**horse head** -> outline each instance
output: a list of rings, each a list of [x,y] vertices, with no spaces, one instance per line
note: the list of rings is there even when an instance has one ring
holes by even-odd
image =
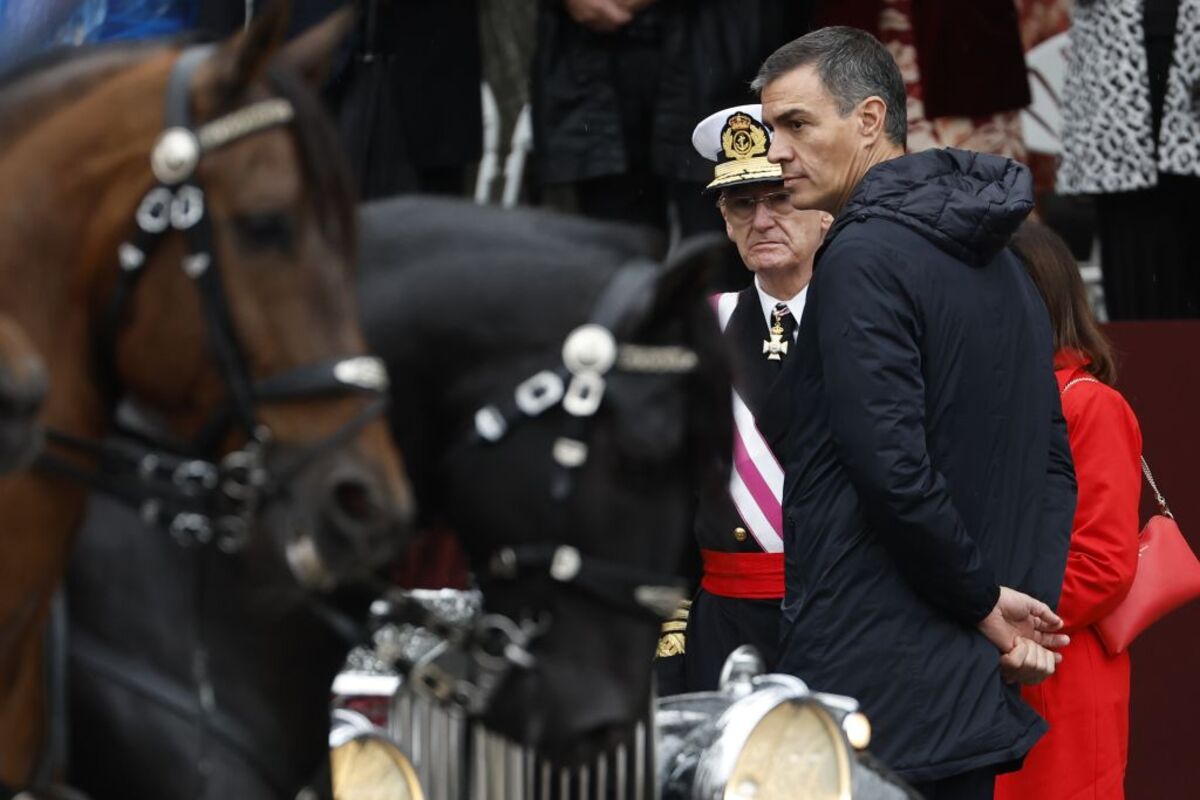
[[[156,407],[172,409],[173,429],[193,438],[213,422],[213,408],[234,409],[243,419],[240,434],[253,436],[257,425],[270,430],[271,470],[286,473],[261,519],[286,548],[291,567],[304,584],[326,586],[389,560],[401,544],[411,502],[384,424],[365,415],[354,388],[386,389],[385,375],[364,353],[351,286],[354,239],[352,200],[333,134],[309,91],[344,34],[349,14],[340,14],[283,47],[284,14],[267,16],[197,67],[192,99],[198,122],[199,138],[224,122],[253,126],[255,108],[265,116],[292,108],[290,125],[273,126],[205,152],[196,166],[196,185],[202,186],[211,218],[212,255],[221,266],[225,302],[210,303],[212,292],[186,273],[193,253],[183,256],[184,270],[162,270],[159,286],[137,298],[118,358],[127,366],[122,383]],[[226,307],[246,380],[239,393],[227,366],[214,370],[210,354],[222,304]],[[186,342],[186,350],[163,343]],[[178,264],[178,250],[166,258]]]
[[[400,544],[410,500],[383,424],[362,417],[357,388],[384,389],[384,377],[364,353],[351,290],[354,232],[351,195],[333,135],[309,89],[345,32],[349,15],[338,15],[291,43],[281,44],[287,18],[279,3],[243,34],[217,48],[159,52],[95,88],[77,104],[103,106],[117,119],[90,149],[91,172],[103,181],[105,200],[85,229],[82,248],[90,269],[88,320],[96,337],[91,353],[102,396],[126,400],[188,454],[209,455],[245,451],[247,440],[267,451],[266,473],[286,473],[261,500],[261,519],[284,543],[301,582],[326,586],[350,572],[372,568],[392,556]],[[163,96],[164,116],[139,108]]]
[[[0,600],[0,716],[5,752],[0,760],[0,780],[17,784],[40,740],[40,625],[83,509],[83,487],[63,474],[122,497],[187,545],[213,543],[228,551],[247,549],[251,564],[274,542],[301,584],[323,587],[367,573],[394,555],[407,535],[412,499],[377,400],[387,385],[380,364],[366,356],[352,292],[355,236],[352,199],[331,126],[323,119],[312,90],[350,22],[343,13],[284,45],[288,4],[278,3],[233,40],[207,49],[160,42],[70,53],[0,82],[0,274],[6,286],[0,304],[45,358],[50,386],[41,417],[49,443],[37,470],[0,480],[7,563]],[[283,569],[278,549],[269,547],[270,569]]]
[[[691,532],[691,507],[701,481],[717,481],[728,442],[728,382],[721,345],[701,288],[711,247],[682,247],[680,256],[662,269],[612,227],[557,219],[543,213],[470,210],[470,206],[406,200],[376,205],[365,213],[363,305],[364,325],[375,349],[410,379],[394,391],[394,424],[424,509],[443,511],[463,542],[485,598],[485,611],[512,621],[526,663],[511,671],[480,712],[489,727],[560,759],[583,757],[629,731],[649,706],[652,658],[661,620],[681,599],[677,575]],[[393,248],[370,240],[393,236]]]

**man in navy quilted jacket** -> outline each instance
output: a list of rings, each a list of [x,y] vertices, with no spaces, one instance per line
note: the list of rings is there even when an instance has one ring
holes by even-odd
[[[794,207],[823,209],[837,217],[817,258],[796,347],[805,355],[794,375],[792,424],[785,448],[784,526],[785,590],[779,670],[799,676],[815,688],[856,696],[875,724],[874,752],[929,798],[991,798],[995,774],[1017,766],[1047,726],[1021,699],[1015,682],[1035,683],[1052,673],[1063,638],[1054,611],[1062,579],[1075,501],[1074,476],[1051,363],[1052,341],[1045,307],[1006,241],[1032,207],[1031,179],[1025,167],[1003,158],[949,149],[906,154],[905,86],[891,54],[871,35],[852,28],[824,28],[783,46],[765,61],[755,81],[773,137],[768,158],[779,164]]]

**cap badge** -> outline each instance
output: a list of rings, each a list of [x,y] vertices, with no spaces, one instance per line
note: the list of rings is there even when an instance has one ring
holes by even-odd
[[[724,158],[728,160],[743,160],[766,155],[768,149],[766,130],[746,113],[738,112],[729,118],[722,133],[722,146]]]

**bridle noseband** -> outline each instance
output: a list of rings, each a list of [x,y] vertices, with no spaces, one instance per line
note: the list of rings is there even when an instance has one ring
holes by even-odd
[[[198,289],[209,348],[230,397],[226,406],[214,413],[193,442],[180,444],[156,426],[136,425],[139,430],[96,441],[47,430],[47,444],[96,458],[98,468],[83,467],[73,460],[45,451],[36,461],[38,467],[75,480],[135,507],[146,522],[165,526],[181,545],[214,543],[227,553],[242,549],[261,506],[284,491],[297,475],[322,455],[346,443],[384,411],[388,379],[380,359],[355,354],[256,381],[251,377],[231,317],[221,278],[205,196],[195,172],[204,154],[260,132],[290,124],[295,116],[292,103],[281,96],[258,101],[197,127],[191,123],[190,90],[195,71],[214,50],[210,44],[186,48],[174,63],[167,87],[165,127],[149,157],[156,183],[137,206],[135,236],[118,247],[119,275],[107,305],[94,329],[94,365],[98,381],[114,403],[122,394],[115,360],[117,338],[124,325],[126,310],[154,248],[172,232],[182,233],[188,246],[180,266]],[[334,433],[304,448],[291,463],[272,474],[264,458],[273,443],[270,430],[259,419],[256,404],[352,393],[372,394],[376,398]],[[244,446],[219,458],[212,455],[234,427],[246,435]]]

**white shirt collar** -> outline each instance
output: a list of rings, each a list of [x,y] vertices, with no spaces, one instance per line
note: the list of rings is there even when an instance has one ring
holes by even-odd
[[[779,300],[765,292],[756,274],[754,281],[754,285],[760,301],[765,322],[770,326],[774,309]],[[805,305],[808,285],[806,284],[796,295],[785,301],[797,323],[797,331],[793,335],[794,339],[798,331],[798,324],[801,320]]]

